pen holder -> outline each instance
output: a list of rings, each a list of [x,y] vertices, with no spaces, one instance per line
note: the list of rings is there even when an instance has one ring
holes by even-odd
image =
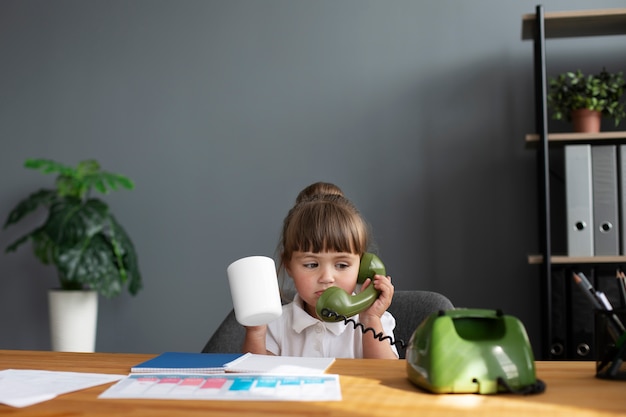
[[[626,310],[622,309],[617,309],[612,311],[600,310],[595,310],[595,339],[597,352],[596,371],[596,377],[605,379],[626,380],[626,365],[624,362],[626,359],[626,332],[621,331],[617,322],[626,323]]]

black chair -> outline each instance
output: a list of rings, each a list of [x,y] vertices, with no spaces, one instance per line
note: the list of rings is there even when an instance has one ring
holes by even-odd
[[[451,301],[445,296],[437,292],[417,291],[395,291],[392,303],[388,310],[394,317],[396,321],[396,326],[394,330],[394,336],[396,341],[403,340],[405,347],[398,343],[396,345],[400,358],[405,358],[406,346],[409,342],[410,338],[415,330],[423,320],[431,314],[439,311],[453,309],[454,307]]]
[[[439,293],[428,291],[396,291],[389,311],[396,320],[396,326],[394,333],[396,340],[403,340],[406,345],[417,326],[429,315],[440,310],[446,310],[454,308],[452,302],[446,297]],[[235,319],[234,311],[231,310],[210,338],[202,350],[203,353],[213,352],[218,353],[234,353],[241,352],[245,333],[243,328]],[[401,359],[405,357],[405,349],[399,342],[396,346]]]
[[[236,321],[234,310],[231,310],[212,335],[202,350],[202,353],[237,353],[242,351],[242,349],[245,333],[243,326]]]

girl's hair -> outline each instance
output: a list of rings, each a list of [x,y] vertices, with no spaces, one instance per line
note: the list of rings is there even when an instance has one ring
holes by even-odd
[[[285,266],[290,260],[295,251],[301,251],[317,253],[331,251],[354,253],[360,256],[367,250],[369,242],[369,232],[367,224],[355,206],[346,198],[338,194],[316,194],[310,197],[303,197],[289,212],[284,220],[279,250],[281,267]]]
[[[344,196],[343,191],[339,187],[334,184],[325,182],[317,182],[308,186],[301,191],[298,195],[296,199],[296,204],[306,199],[309,199],[317,195],[335,195]]]

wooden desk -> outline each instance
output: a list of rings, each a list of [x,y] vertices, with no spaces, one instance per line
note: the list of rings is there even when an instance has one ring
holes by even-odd
[[[548,384],[545,394],[519,396],[511,394],[484,395],[472,394],[431,394],[414,387],[407,379],[404,360],[354,360],[338,359],[328,372],[340,374],[343,402],[279,402],[147,400],[103,400],[96,397],[112,384],[100,386],[64,395],[52,400],[24,408],[14,408],[0,404],[0,415],[46,417],[77,416],[140,416],[144,417],[215,416],[321,416],[325,417],[368,416],[388,417],[393,416],[507,416],[622,416],[626,414],[626,382],[601,380],[594,378],[594,362],[537,362],[538,377]],[[70,353],[0,350],[0,369],[29,369],[127,374],[131,366],[154,356],[145,354],[85,353]]]

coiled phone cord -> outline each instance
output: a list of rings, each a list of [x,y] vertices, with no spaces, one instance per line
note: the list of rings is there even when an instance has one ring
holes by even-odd
[[[401,339],[395,340],[390,336],[386,335],[382,332],[376,333],[375,329],[368,327],[366,328],[363,324],[331,310],[327,308],[323,308],[321,311],[322,316],[325,318],[334,319],[332,320],[338,319],[342,320],[346,325],[351,324],[355,330],[360,329],[363,334],[370,332],[372,333],[374,338],[380,341],[388,340],[391,345],[398,345],[402,348],[406,348],[406,343]]]

